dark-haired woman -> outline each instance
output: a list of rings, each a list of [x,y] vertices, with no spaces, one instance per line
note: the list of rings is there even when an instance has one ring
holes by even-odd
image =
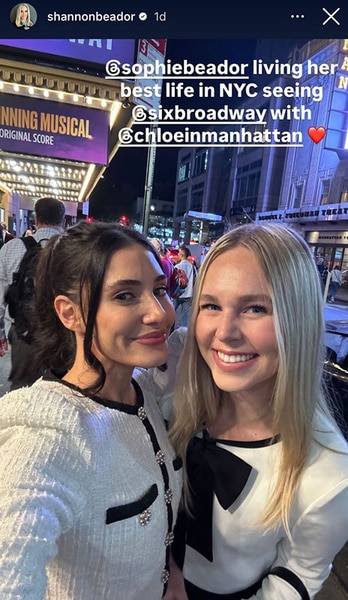
[[[41,253],[36,284],[37,308],[40,318],[38,335],[39,359],[49,371],[31,386],[8,393],[0,405],[0,507],[0,597],[7,600],[28,599],[43,600],[161,600],[168,577],[169,552],[181,489],[180,465],[168,440],[165,424],[147,371],[151,367],[163,364],[167,358],[167,338],[174,319],[174,311],[166,290],[166,281],[157,252],[144,237],[126,228],[109,224],[81,222],[64,233],[51,239]]]

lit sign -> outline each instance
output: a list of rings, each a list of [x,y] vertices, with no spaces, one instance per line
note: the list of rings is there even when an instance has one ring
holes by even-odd
[[[109,112],[86,107],[8,94],[0,94],[0,149],[11,152],[45,156],[106,165],[108,161],[108,146]]]
[[[294,222],[327,221],[332,221],[347,220],[348,214],[348,203],[342,204],[335,203],[333,204],[323,205],[318,207],[312,206],[295,209],[290,209],[260,212],[257,216],[257,221],[277,221]]]

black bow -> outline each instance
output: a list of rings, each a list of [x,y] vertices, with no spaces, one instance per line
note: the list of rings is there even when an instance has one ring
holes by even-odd
[[[187,471],[192,493],[193,505],[192,510],[193,518],[188,517],[186,521],[187,535],[186,543],[212,562],[213,558],[212,541],[212,521],[214,492],[222,508],[226,510],[234,503],[242,491],[249,477],[252,467],[234,454],[216,445],[216,440],[207,437],[203,438],[195,437],[189,445],[187,453]]]

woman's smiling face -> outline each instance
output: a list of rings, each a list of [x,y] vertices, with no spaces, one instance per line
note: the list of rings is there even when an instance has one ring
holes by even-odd
[[[174,309],[166,289],[166,277],[153,254],[137,243],[115,252],[112,258],[105,276],[100,304],[97,313],[93,346],[93,351],[105,368],[117,365],[129,368],[158,366],[167,360],[167,337],[175,317]]]
[[[20,17],[21,21],[26,22],[28,19],[28,10],[27,6],[23,5],[20,8]]]
[[[268,284],[263,271],[253,252],[240,245],[219,255],[208,269],[203,283],[199,303],[199,310],[195,327],[197,343],[202,356],[210,368],[215,384],[221,389],[234,395],[240,392],[252,394],[272,394],[278,366],[278,346],[275,332],[273,310]]]

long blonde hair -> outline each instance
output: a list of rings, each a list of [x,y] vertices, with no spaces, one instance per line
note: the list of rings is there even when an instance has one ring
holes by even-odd
[[[212,378],[210,370],[200,354],[195,338],[195,324],[199,309],[199,299],[203,283],[208,269],[214,269],[214,262],[217,257],[232,248],[242,246],[252,251],[260,263],[268,283],[273,304],[274,321],[279,353],[279,364],[273,398],[273,431],[279,433],[282,441],[282,452],[278,479],[261,521],[268,528],[282,522],[289,533],[288,522],[291,504],[300,476],[306,462],[312,437],[313,419],[316,410],[325,413],[327,419],[331,419],[327,404],[322,375],[324,355],[324,335],[323,302],[318,272],[311,250],[300,234],[287,226],[272,224],[248,224],[232,230],[220,238],[209,251],[201,267],[195,286],[190,323],[178,373],[174,404],[174,416],[170,431],[170,436],[177,451],[185,461],[188,443],[196,433],[215,421],[224,392],[217,388]],[[190,494],[186,485],[186,498]]]
[[[20,12],[21,12],[21,7],[25,7],[27,10],[27,17],[26,22],[25,22],[27,26],[31,26],[34,24],[33,23],[30,18],[30,8],[29,4],[25,3],[22,3],[18,5],[16,15],[15,23],[17,27],[20,27],[22,24]]]

